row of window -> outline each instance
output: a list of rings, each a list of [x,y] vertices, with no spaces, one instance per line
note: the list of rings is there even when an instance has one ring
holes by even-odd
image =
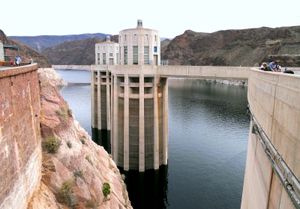
[[[99,53],[97,53],[97,64],[100,64],[106,65],[107,63],[107,55],[106,53],[102,53],[102,63],[101,63],[101,59],[100,58],[101,54]],[[115,64],[114,60],[113,53],[109,53],[109,55],[108,60],[110,65],[111,65]],[[118,62],[119,58],[119,53],[116,53],[116,59]]]
[[[144,39],[145,42],[148,42],[149,40],[149,35],[147,34],[145,34]],[[138,38],[137,34],[134,34],[133,39],[134,42],[138,41],[137,40],[137,36]],[[124,35],[123,38],[123,43],[125,43],[127,40],[127,35]],[[154,35],[154,39],[156,43],[157,41],[157,35]],[[121,43],[122,41],[122,36],[120,36],[119,39],[119,43]]]
[[[100,46],[98,44],[97,48],[98,50],[102,49],[104,52],[106,49],[110,49],[108,50],[113,51],[114,47],[116,52],[117,50],[118,52],[119,47],[117,45],[116,47],[112,46],[102,46],[104,45]]]
[[[114,64],[114,60],[113,53],[109,53],[109,56],[107,60],[107,54],[108,53],[102,53],[102,55],[99,53],[97,53],[97,62],[98,64],[102,64],[104,65],[108,64],[107,61],[108,60],[109,60],[109,64]],[[148,46],[144,46],[144,64],[150,64],[150,47]],[[138,47],[139,46],[133,46],[132,50],[133,54],[133,64],[135,65],[139,64]],[[128,63],[128,46],[124,46],[123,48],[123,52],[124,64],[127,65]],[[153,52],[157,54],[158,50],[157,46],[154,46],[153,48]],[[119,53],[116,53],[116,59],[118,62],[119,58]],[[100,56],[102,56],[102,63],[101,63]]]
[[[149,48],[150,50],[149,46],[144,46],[144,64],[150,64],[150,63]],[[133,64],[135,65],[139,64],[138,61],[139,60],[138,57],[138,46],[133,46]],[[128,47],[126,46],[124,46],[124,63],[125,65],[128,64]],[[155,46],[153,50],[156,54],[157,50],[157,46]]]

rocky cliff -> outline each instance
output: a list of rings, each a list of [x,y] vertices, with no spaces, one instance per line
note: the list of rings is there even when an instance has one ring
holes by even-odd
[[[73,117],[72,112],[59,93],[57,86],[61,84],[53,73],[53,70],[45,69],[40,69],[39,74],[41,85],[41,128],[43,153],[42,168],[42,180],[39,188],[35,193],[28,207],[30,209],[48,208],[52,209],[67,208],[108,208],[132,208],[128,196],[125,185],[123,181],[120,173],[110,155],[102,147],[95,144],[87,133]]]
[[[2,30],[0,30],[0,41],[7,45],[14,45],[18,47],[19,49],[19,51],[10,50],[6,52],[11,57],[12,61],[16,55],[20,55],[22,59],[23,62],[30,62],[30,58],[32,58],[34,62],[38,63],[40,67],[45,67],[50,66],[50,65],[47,58],[44,56],[40,54],[24,44],[20,42],[15,41],[8,38]]]
[[[35,50],[39,52],[41,52],[46,48],[53,47],[62,43],[67,42],[78,40],[82,40],[90,38],[98,38],[102,39],[106,37],[107,34],[99,33],[91,33],[93,34],[88,33],[90,34],[86,34],[66,35],[50,35],[30,36],[10,36],[9,38],[25,44]]]
[[[51,64],[56,65],[90,65],[95,63],[95,44],[101,42],[102,42],[106,39],[103,38],[87,38],[89,39],[71,41],[62,43],[52,47],[47,48],[42,51],[42,54],[48,58]],[[118,36],[113,36],[112,35],[111,40],[115,42],[118,42]]]
[[[293,27],[269,28],[266,27],[240,30],[229,30],[219,31],[212,33],[200,33],[189,30],[185,31],[183,34],[176,37],[162,50],[162,59],[169,60],[169,64],[179,65],[200,65],[247,66],[252,66],[257,65],[263,61],[267,61],[271,55],[276,59],[280,59],[282,66],[300,66],[300,26],[295,26]]]
[[[91,39],[87,39],[83,40],[66,42],[50,48],[43,50],[42,54],[48,58],[51,64],[73,65],[90,65],[95,63],[95,45],[96,43],[101,41],[102,40],[97,38],[93,38]]]

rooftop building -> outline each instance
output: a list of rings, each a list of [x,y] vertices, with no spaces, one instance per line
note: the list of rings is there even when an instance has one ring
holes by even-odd
[[[95,46],[95,64],[98,65],[115,65],[119,64],[119,44],[111,41],[109,36],[107,36],[106,41],[101,43],[97,43]]]
[[[120,65],[160,65],[160,39],[158,31],[151,29],[143,28],[142,20],[138,20],[136,28],[122,30],[119,34],[120,56]]]

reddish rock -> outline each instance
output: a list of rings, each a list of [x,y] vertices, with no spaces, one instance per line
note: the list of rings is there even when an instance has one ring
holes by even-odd
[[[104,148],[94,143],[86,132],[73,117],[71,112],[67,104],[60,95],[58,89],[51,80],[47,79],[47,72],[40,70],[41,90],[41,130],[43,138],[42,141],[44,144],[48,137],[55,137],[61,142],[57,153],[52,154],[47,152],[47,150],[43,150],[43,170],[42,183],[40,189],[45,192],[37,192],[32,201],[29,208],[33,209],[40,208],[37,204],[48,204],[53,203],[50,208],[58,208],[59,205],[63,205],[63,208],[69,208],[72,204],[74,208],[88,208],[96,205],[96,208],[115,208],[119,209],[126,208],[132,208],[127,194],[126,187],[114,162]],[[102,190],[102,185],[106,182],[110,183],[111,193],[109,199],[104,197]],[[68,191],[64,193],[61,191]]]

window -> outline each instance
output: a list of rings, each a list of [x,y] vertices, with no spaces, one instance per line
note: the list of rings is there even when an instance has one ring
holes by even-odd
[[[109,53],[109,56],[112,57],[113,57],[113,53]]]
[[[103,65],[106,65],[106,53],[103,53],[102,55],[103,61]]]
[[[133,64],[138,64],[138,46],[133,46]]]
[[[109,58],[109,65],[113,65],[114,63],[114,58]]]
[[[145,34],[144,44],[147,45],[149,45],[149,38],[148,34]]]
[[[97,64],[100,65],[101,64],[100,61],[100,53],[97,53]]]
[[[157,46],[154,46],[154,52],[157,53]]]
[[[128,50],[127,46],[124,46],[124,65],[127,65],[128,63]]]
[[[149,61],[149,46],[144,46],[144,64],[150,64]]]
[[[136,44],[137,44],[137,34],[134,34],[133,39],[133,43]]]

